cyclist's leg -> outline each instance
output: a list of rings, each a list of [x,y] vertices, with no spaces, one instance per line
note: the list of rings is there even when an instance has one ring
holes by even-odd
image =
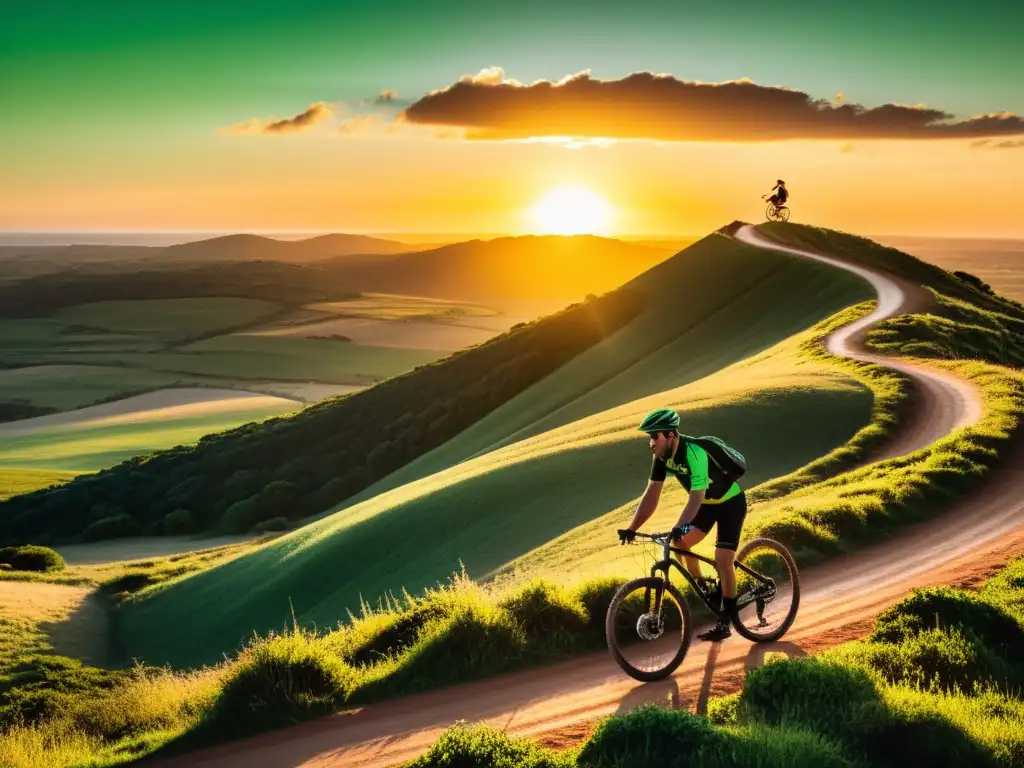
[[[736,551],[740,540],[747,507],[745,493],[741,491],[738,495],[718,505],[718,527],[716,545],[716,564],[721,580],[723,599],[735,601],[736,596],[736,579],[734,567]]]
[[[706,505],[702,505],[691,523],[691,529],[682,539],[682,547],[691,550],[708,534],[714,522],[714,512]],[[695,579],[702,579],[700,561],[691,555],[676,555],[685,561],[686,568]]]

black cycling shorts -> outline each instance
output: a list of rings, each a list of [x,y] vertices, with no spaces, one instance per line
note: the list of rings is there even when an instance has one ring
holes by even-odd
[[[717,531],[716,548],[728,549],[733,551],[737,550],[747,509],[745,494],[742,490],[739,494],[726,501],[719,504],[702,504],[691,524],[693,528],[701,530],[705,535],[710,532],[711,527],[717,522]]]

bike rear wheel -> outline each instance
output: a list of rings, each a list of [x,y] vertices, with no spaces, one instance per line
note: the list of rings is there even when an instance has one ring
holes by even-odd
[[[784,222],[789,220],[790,213],[790,209],[784,207],[777,210],[777,220]]]
[[[660,680],[670,675],[684,660],[690,644],[692,627],[688,605],[678,590],[665,579],[658,577],[644,577],[625,583],[613,596],[606,617],[606,638],[612,656],[624,671],[635,679],[646,682]]]
[[[799,576],[795,562],[786,548],[778,542],[765,538],[759,538],[750,541],[741,548],[736,557],[736,562],[741,563],[765,579],[758,579],[736,567],[737,593],[737,612],[731,619],[738,633],[752,642],[771,642],[779,639],[787,632],[795,619],[799,607],[800,593]]]

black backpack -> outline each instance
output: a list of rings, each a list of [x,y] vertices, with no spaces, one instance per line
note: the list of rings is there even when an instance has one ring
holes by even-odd
[[[744,455],[730,446],[721,439],[713,436],[702,436],[696,437],[680,435],[682,439],[697,445],[704,449],[713,462],[730,478],[735,481],[744,475],[746,471],[746,461]]]

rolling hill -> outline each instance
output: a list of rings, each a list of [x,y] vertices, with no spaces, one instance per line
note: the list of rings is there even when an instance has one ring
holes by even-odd
[[[550,299],[579,300],[589,293],[600,293],[613,289],[664,260],[675,251],[666,247],[655,247],[588,235],[567,236],[533,235],[469,241],[392,256],[351,256],[323,261],[320,265],[338,275],[341,281],[362,291],[384,292],[476,301],[520,301],[526,299]]]
[[[720,435],[744,448],[755,469],[748,480],[753,484],[791,471],[848,440],[870,417],[873,397],[866,387],[823,365],[795,358],[795,335],[839,309],[872,296],[866,283],[831,268],[755,249],[714,233],[604,298],[619,294],[640,297],[640,311],[632,320],[556,368],[433,451],[416,450],[417,461],[363,496],[372,495],[231,563],[146,593],[123,607],[118,622],[118,643],[149,662],[184,666],[216,660],[252,634],[283,628],[292,605],[298,621],[324,627],[340,621],[364,599],[407,588],[414,593],[446,578],[463,563],[472,577],[481,577],[582,524],[620,510],[643,490],[650,459],[634,428],[645,411],[666,401],[685,412],[689,432]],[[202,634],[184,630],[197,605],[219,605],[216,615],[205,615]],[[460,391],[469,400],[479,394],[473,386]],[[379,437],[362,450],[386,446]],[[772,440],[783,431],[796,439]],[[417,371],[404,378],[415,387]]]

